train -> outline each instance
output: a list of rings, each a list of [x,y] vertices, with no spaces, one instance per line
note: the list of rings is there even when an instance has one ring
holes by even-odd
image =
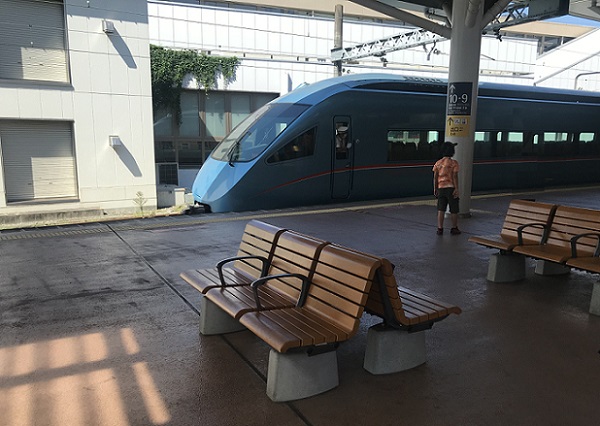
[[[447,80],[382,74],[356,74],[331,78],[300,87],[274,100],[252,113],[218,144],[199,170],[192,187],[195,204],[213,212],[250,211],[357,201],[423,196],[432,194],[432,165],[440,156],[440,147],[444,140],[447,105]],[[480,83],[473,152],[472,192],[512,191],[591,184],[600,182],[600,97],[597,93],[492,83]]]

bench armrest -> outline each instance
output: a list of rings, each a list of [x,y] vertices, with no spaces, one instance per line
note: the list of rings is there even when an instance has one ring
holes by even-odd
[[[268,259],[262,256],[257,256],[249,255],[247,256],[239,256],[227,258],[222,260],[218,262],[216,266],[221,284],[222,287],[226,286],[226,285],[222,270],[224,266],[228,263],[233,262],[238,260],[251,259],[257,259],[262,262],[261,275],[259,276],[263,277],[267,275],[268,269],[270,265]]]
[[[260,278],[256,280],[251,283],[253,290],[258,311],[262,310],[258,294],[258,287],[268,282],[269,280],[290,277],[294,277],[299,278],[302,282],[302,289],[300,295],[296,304],[296,307],[302,307],[306,301],[310,284],[309,278],[301,274],[295,273],[291,273],[287,274],[281,274],[269,276],[265,276]]]
[[[544,244],[547,239],[547,235],[549,230],[547,225],[542,223],[530,223],[519,226],[517,229],[518,243],[518,245],[523,245],[523,235],[522,237],[523,230],[529,227],[538,227],[544,229],[544,232],[541,239],[540,244]]]
[[[595,237],[598,241],[593,256],[596,257],[600,257],[600,233],[595,233],[587,233],[579,234],[571,238],[570,243],[571,241],[571,253],[573,258],[577,258],[577,242],[580,238],[585,237]]]

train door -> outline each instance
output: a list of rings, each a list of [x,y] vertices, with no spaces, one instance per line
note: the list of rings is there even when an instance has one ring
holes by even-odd
[[[332,162],[331,185],[331,194],[332,198],[347,198],[350,194],[351,184],[352,186],[354,152],[352,144],[352,129],[350,117],[344,116],[335,116],[334,121],[332,144]]]

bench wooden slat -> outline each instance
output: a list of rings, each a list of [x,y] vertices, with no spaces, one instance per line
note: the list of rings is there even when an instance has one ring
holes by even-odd
[[[272,255],[272,251],[281,234],[287,230],[264,222],[256,220],[251,220],[245,227],[241,242],[238,251],[237,256],[255,255],[264,257],[270,260]],[[234,263],[233,267],[238,270],[242,271],[251,276],[259,278],[262,264],[259,260],[239,260]]]
[[[282,316],[282,312],[288,310],[273,310],[271,311],[249,312],[240,318],[240,322],[257,336],[274,349],[279,352],[284,353],[293,348],[303,347],[325,343],[325,338],[321,335],[315,337],[296,327],[288,320]]]
[[[555,214],[553,218],[547,240],[544,244],[532,246],[520,247],[515,247],[512,251],[534,258],[563,264],[572,257],[571,240],[578,235],[591,232],[596,233],[600,233],[600,211],[582,208],[566,206],[558,206]],[[588,257],[593,255],[598,241],[595,237],[585,237],[580,239],[577,245],[577,257]]]
[[[311,287],[305,305],[305,309],[315,312],[332,322],[337,323],[351,335],[358,330],[359,319],[363,312],[367,294],[370,289],[377,270],[382,263],[376,258],[367,256],[340,246],[328,245],[320,252],[313,279],[316,285]],[[344,295],[349,293],[341,292],[325,294],[318,289],[324,287],[329,289],[338,288],[339,285],[345,285],[347,281],[353,281],[351,294],[356,294],[358,298],[351,299],[353,303],[344,303]],[[363,281],[356,280],[351,276],[361,277]]]
[[[584,257],[580,258],[573,258],[569,259],[566,263],[567,266],[582,270],[593,273],[600,273],[600,258],[596,257]]]
[[[371,288],[365,310],[384,319],[387,324],[394,327],[410,327],[428,324],[445,319],[450,313],[458,314],[462,312],[459,307],[439,301],[421,293],[397,285],[392,266],[387,259],[382,259],[382,266],[381,273]],[[383,280],[383,285],[385,289],[384,298],[382,298],[380,280]],[[390,305],[391,313],[386,312],[386,304]]]
[[[293,309],[273,310],[273,318],[277,317],[293,325],[311,337],[309,345],[314,345],[329,342],[336,342],[348,338],[348,334],[334,324],[324,321],[321,317],[314,315],[307,311],[297,308],[291,308]]]
[[[518,233],[517,229],[521,226],[534,223],[547,225],[552,218],[557,206],[553,204],[536,202],[527,200],[511,200],[499,235],[471,236],[468,241],[491,248],[498,249],[502,251],[509,251],[518,245]],[[524,244],[539,244],[544,234],[544,229],[539,226],[530,226],[524,228],[522,236]]]
[[[234,318],[238,319],[244,314],[251,311],[256,311],[257,309],[254,293],[251,286],[234,286],[225,288],[214,288],[209,291],[210,296],[207,296],[211,301]],[[295,301],[286,298],[270,288],[264,288],[259,290],[259,294],[262,308],[268,310],[295,306]]]
[[[216,269],[207,269],[205,270],[192,270],[186,271],[180,274],[183,279],[203,294],[220,283]],[[250,283],[254,278],[237,271],[229,269],[224,269],[223,271],[226,282],[235,285],[244,285]]]

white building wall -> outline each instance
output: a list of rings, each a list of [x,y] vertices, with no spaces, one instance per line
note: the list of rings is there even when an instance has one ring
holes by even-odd
[[[305,82],[309,83],[333,76],[335,71],[330,58],[330,52],[333,46],[334,26],[333,18],[281,14],[186,4],[178,4],[150,0],[148,5],[149,19],[150,43],[174,49],[192,49],[222,56],[236,56],[241,59],[236,81],[226,88],[221,82],[219,89],[250,91],[265,91],[282,94]],[[532,85],[537,45],[535,40],[504,37],[502,43],[494,37],[485,37],[482,50],[482,81],[506,82]],[[432,45],[408,49],[387,54],[388,63],[385,68],[379,58],[361,58],[358,64],[344,64],[344,71],[348,73],[379,72],[447,78],[451,42],[445,41]],[[343,27],[344,46],[350,46],[398,34],[409,29],[390,23],[359,22],[347,19]]]
[[[149,47],[148,40],[147,0],[64,0],[65,9],[71,84],[59,85],[19,81],[0,81],[0,119],[64,120],[73,122],[74,142],[79,192],[79,203],[36,203],[36,211],[59,211],[79,209],[135,210],[136,204],[132,201],[140,190],[148,200],[146,208],[156,207],[156,199]],[[31,206],[6,205],[4,183],[0,172],[0,214],[31,211]],[[114,34],[108,35],[103,32],[102,19],[113,21],[115,28]],[[109,135],[118,135],[124,145],[114,148],[109,146]]]
[[[593,91],[600,91],[600,30],[596,29],[580,37],[554,49],[538,58],[537,62],[535,84],[540,86]]]

